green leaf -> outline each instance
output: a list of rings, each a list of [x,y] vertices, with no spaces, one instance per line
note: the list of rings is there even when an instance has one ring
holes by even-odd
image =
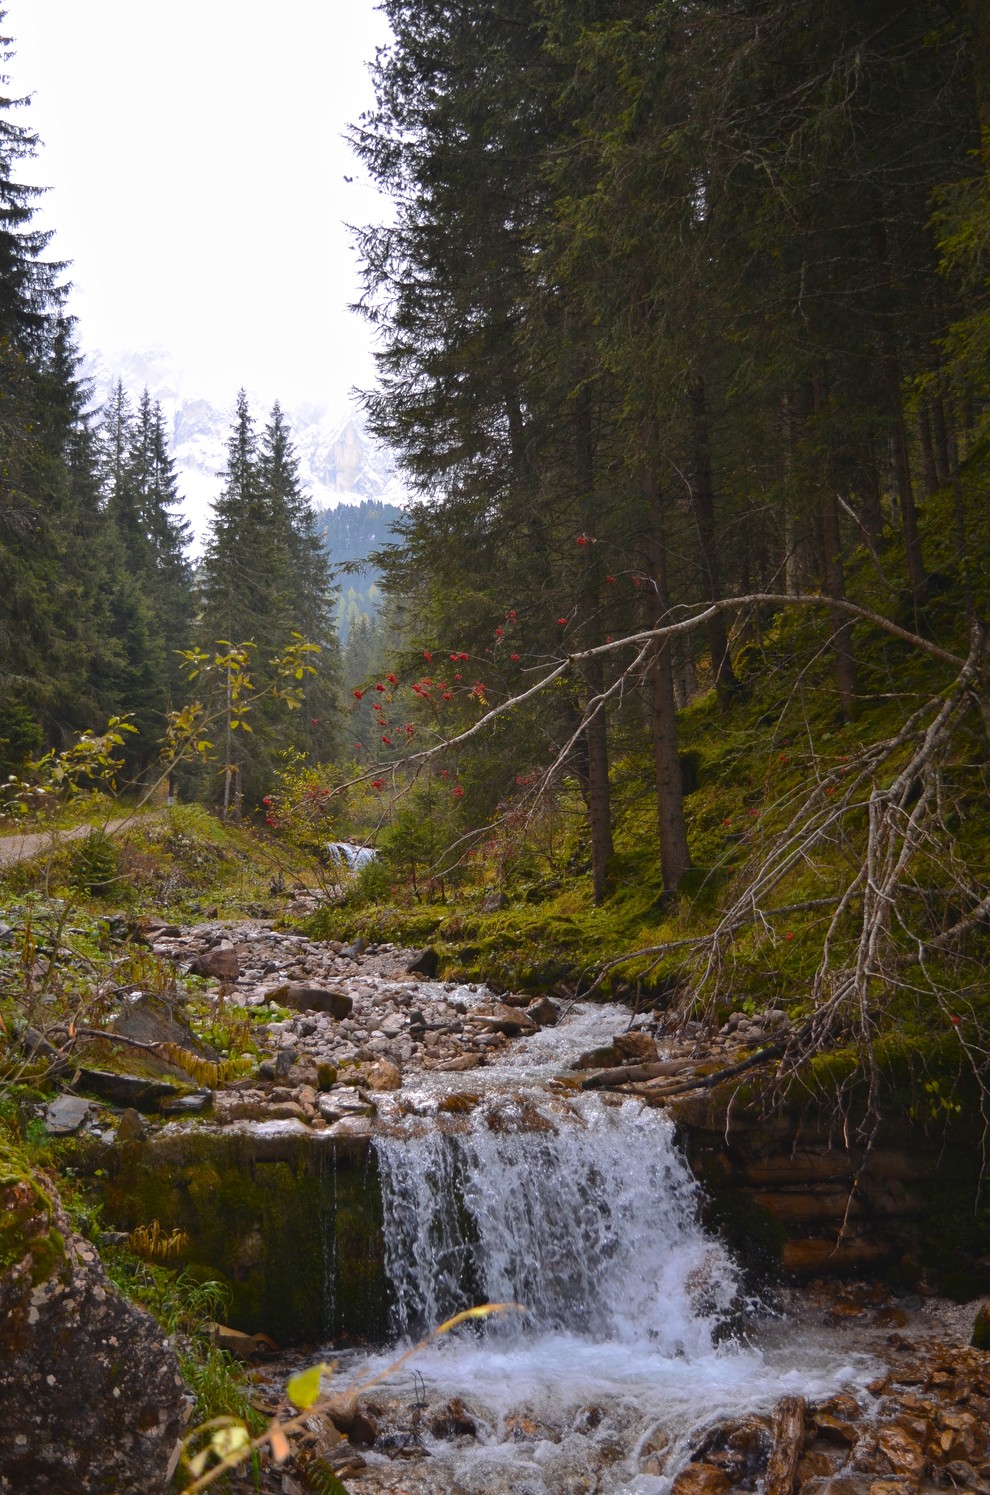
[[[287,1395],[294,1405],[305,1411],[318,1399],[323,1373],[329,1368],[321,1362],[293,1376],[288,1380],[286,1388]]]

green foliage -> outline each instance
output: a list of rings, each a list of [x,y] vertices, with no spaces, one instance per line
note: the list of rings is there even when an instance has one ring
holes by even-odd
[[[117,891],[121,876],[121,862],[118,849],[112,838],[100,830],[91,830],[82,840],[73,844],[69,853],[68,881],[71,887],[76,891],[106,899],[113,897]]]

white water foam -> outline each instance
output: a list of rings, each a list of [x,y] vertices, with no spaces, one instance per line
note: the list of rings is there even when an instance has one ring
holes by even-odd
[[[697,1223],[697,1187],[676,1147],[670,1120],[634,1101],[611,1107],[595,1096],[538,1101],[532,1091],[516,1099],[497,1092],[483,1096],[469,1117],[413,1119],[376,1141],[383,1190],[386,1262],[394,1293],[394,1329],[404,1344],[463,1308],[483,1302],[523,1302],[527,1311],[459,1330],[417,1356],[384,1389],[423,1402],[461,1397],[479,1427],[473,1441],[429,1439],[429,1490],[544,1495],[590,1489],[614,1495],[663,1495],[699,1429],[718,1419],[769,1409],[785,1393],[824,1397],[839,1386],[867,1379],[871,1367],[853,1363],[822,1339],[812,1345],[778,1335],[775,1348],[760,1350],[738,1333],[754,1313],[742,1296],[737,1269],[724,1246]],[[667,1444],[663,1474],[641,1471],[643,1452]],[[386,1367],[388,1357],[375,1357],[358,1378]]]

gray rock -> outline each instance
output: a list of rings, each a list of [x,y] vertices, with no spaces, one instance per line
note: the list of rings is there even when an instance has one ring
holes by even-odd
[[[189,974],[204,977],[210,977],[225,981],[236,981],[239,975],[239,961],[236,948],[229,941],[222,941],[219,945],[202,952],[194,958],[189,967]]]
[[[174,1117],[202,1113],[212,1104],[212,1091],[206,1089],[163,1101],[159,1108],[162,1115]]]
[[[412,960],[408,963],[407,970],[409,974],[420,975],[430,980],[437,976],[440,962],[438,952],[432,947],[426,947],[415,954]]]
[[[79,1097],[68,1095],[61,1095],[47,1107],[45,1115],[45,1128],[48,1133],[54,1135],[69,1135],[78,1131],[92,1116],[93,1110],[91,1103]]]
[[[148,1112],[158,1110],[162,1101],[180,1094],[175,1085],[163,1080],[153,1080],[146,1077],[99,1070],[83,1069],[79,1072],[81,1085],[112,1104],[134,1107],[141,1111]]]
[[[296,1011],[306,1012],[313,1011],[326,1013],[338,1020],[348,1017],[353,1009],[353,1000],[350,995],[337,989],[313,986],[297,982],[287,982],[269,992],[269,999]]]
[[[526,1008],[526,1015],[533,1021],[542,1027],[553,1026],[558,1022],[560,1015],[560,1008],[554,1001],[545,995],[541,995],[529,1004]]]
[[[159,1495],[167,1486],[168,1464],[183,1427],[186,1395],[173,1350],[151,1315],[121,1299],[107,1277],[94,1247],[76,1234],[56,1197],[42,1179],[21,1177],[0,1186],[0,1211],[17,1219],[15,1261],[0,1277],[0,1398],[5,1426],[0,1444],[0,1491],[52,1495]]]

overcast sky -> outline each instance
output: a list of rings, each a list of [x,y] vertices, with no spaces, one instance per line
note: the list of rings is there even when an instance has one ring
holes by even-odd
[[[128,350],[160,345],[174,352],[188,389],[227,404],[242,383],[267,401],[344,404],[349,386],[371,380],[368,331],[346,307],[357,295],[356,263],[344,223],[374,221],[383,211],[375,192],[361,176],[341,134],[373,100],[366,65],[387,31],[371,0],[172,0],[6,0],[4,31],[14,39],[9,90],[35,95],[30,109],[17,117],[37,129],[44,144],[31,168],[35,182],[52,188],[44,203],[44,226],[57,229],[52,252],[72,261],[73,304],[84,349]]]

